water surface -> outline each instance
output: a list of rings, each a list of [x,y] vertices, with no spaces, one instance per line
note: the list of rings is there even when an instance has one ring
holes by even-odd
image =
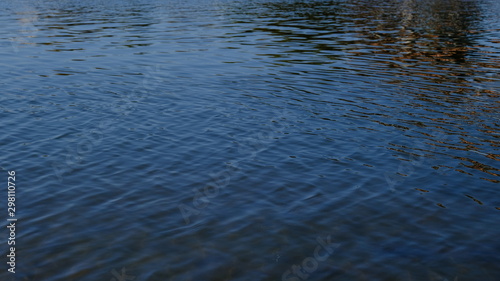
[[[171,1],[149,0],[104,1],[18,1],[0,3],[1,45],[1,168],[17,172],[18,231],[16,280],[242,280],[482,280],[493,281],[499,278],[500,148],[499,88],[500,84],[500,6],[497,0],[443,0],[229,1]],[[314,257],[320,240],[335,243],[335,250],[323,261]],[[298,274],[291,272],[294,265],[306,266]],[[3,281],[13,276],[4,269],[0,274]]]

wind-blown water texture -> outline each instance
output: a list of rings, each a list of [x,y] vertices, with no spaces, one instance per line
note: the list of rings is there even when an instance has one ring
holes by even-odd
[[[500,6],[497,0],[283,1],[170,1],[150,0],[100,1],[3,1],[0,5],[0,62],[1,167],[6,181],[8,169],[17,171],[17,259],[15,280],[224,280],[481,280],[499,280],[500,150],[499,88],[500,84]],[[315,249],[329,239],[338,246],[324,261],[315,257]],[[5,269],[0,273],[2,281],[13,277]],[[6,238],[1,247],[6,262]]]

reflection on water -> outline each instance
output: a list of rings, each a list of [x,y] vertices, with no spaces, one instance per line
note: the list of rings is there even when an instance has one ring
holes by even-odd
[[[496,280],[499,273],[497,216],[500,209],[498,186],[500,180],[499,61],[499,2],[494,0],[294,1],[142,1],[27,1],[2,2],[1,96],[3,170],[15,170],[19,178],[18,200],[19,216],[17,279],[22,280],[261,280]],[[11,277],[3,271],[2,280]]]

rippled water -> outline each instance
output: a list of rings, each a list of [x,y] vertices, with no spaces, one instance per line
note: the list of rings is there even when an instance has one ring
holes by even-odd
[[[2,231],[3,280],[291,280],[414,280],[499,280],[500,150],[500,3],[496,0],[407,0],[261,1],[60,0],[56,1],[14,0],[0,3],[1,115],[1,166],[6,182],[8,170],[16,170],[17,200],[16,274],[7,273],[7,230]],[[7,196],[1,198],[6,219]]]

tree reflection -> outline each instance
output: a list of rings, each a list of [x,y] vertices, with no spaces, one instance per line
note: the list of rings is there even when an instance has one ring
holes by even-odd
[[[484,10],[479,1],[455,0],[356,0],[347,1],[264,1],[254,13],[264,24],[252,30],[256,33],[265,33],[272,37],[261,46],[262,53],[283,65],[288,65],[299,71],[297,65],[306,64],[322,65],[321,69],[323,76],[338,77],[333,75],[340,73],[344,83],[352,79],[358,90],[364,82],[374,88],[388,88],[401,95],[402,105],[423,109],[397,113],[406,115],[408,128],[416,122],[423,128],[429,127],[453,136],[460,135],[462,140],[457,142],[454,136],[447,142],[438,142],[430,135],[434,145],[455,155],[462,151],[469,151],[484,156],[483,161],[498,160],[497,155],[486,149],[490,144],[493,151],[498,145],[498,125],[489,123],[486,131],[480,126],[472,127],[483,135],[481,139],[470,137],[478,133],[472,131],[466,132],[463,123],[476,119],[488,119],[492,111],[498,111],[499,106],[493,103],[484,108],[485,101],[491,101],[498,96],[493,85],[497,82],[498,62],[486,53],[492,50],[480,43],[484,41],[482,17]],[[461,166],[484,172],[489,176],[498,176],[498,170],[466,157],[454,157],[462,161]],[[499,181],[491,178],[483,178],[489,181]],[[458,168],[454,171],[465,172]]]
[[[342,45],[349,45],[348,49],[354,51],[358,50],[362,53],[366,53],[366,48],[382,47],[380,52],[394,55],[399,59],[416,59],[441,61],[466,62],[467,54],[472,50],[474,29],[480,15],[479,8],[475,2],[458,0],[432,0],[420,1],[414,0],[392,1],[373,1],[360,0],[356,1],[267,1],[262,3],[263,9],[257,9],[256,15],[269,18],[265,25],[254,30],[258,31],[264,31],[283,38],[283,42],[298,41],[320,50],[337,49],[338,44],[327,44],[326,39]]]

